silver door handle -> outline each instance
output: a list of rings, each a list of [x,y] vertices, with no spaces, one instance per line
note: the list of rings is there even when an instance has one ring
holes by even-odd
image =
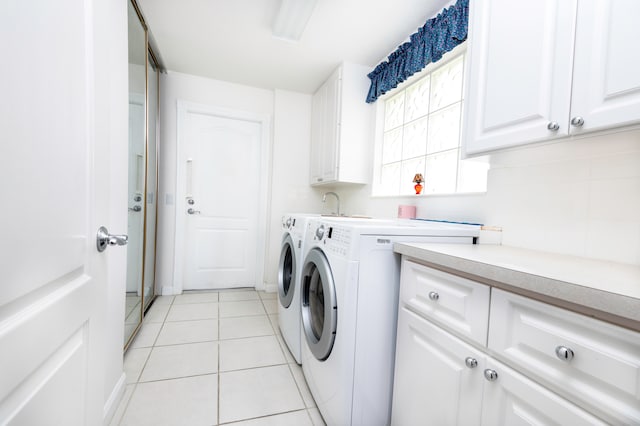
[[[200,214],[201,212],[198,210],[194,210],[193,208],[189,208],[187,211],[188,214],[192,215],[196,214]]]
[[[129,207],[128,211],[140,212],[142,209],[140,205],[136,205],[132,208],[133,207]]]
[[[109,245],[116,245],[123,246],[128,243],[128,236],[123,234],[124,235],[111,235],[106,227],[103,226],[98,229],[96,241],[97,249],[99,252],[103,252],[107,247]]]

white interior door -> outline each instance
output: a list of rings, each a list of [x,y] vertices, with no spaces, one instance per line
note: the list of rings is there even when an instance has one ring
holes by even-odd
[[[106,256],[97,253],[95,236],[99,224],[107,225],[109,176],[108,165],[100,155],[108,151],[108,129],[96,125],[98,111],[96,77],[102,71],[95,65],[94,44],[101,34],[94,34],[94,3],[89,0],[34,1],[8,0],[0,5],[0,49],[4,64],[0,81],[0,128],[3,132],[0,147],[0,193],[3,199],[0,214],[0,272],[0,424],[23,425],[96,425],[103,422],[104,380],[102,339],[104,335],[106,304]]]
[[[181,117],[181,155],[179,160],[182,164],[178,185],[184,191],[178,201],[178,214],[183,216],[184,241],[183,274],[184,280],[183,289],[212,289],[253,286],[257,285],[259,265],[261,193],[264,187],[261,174],[261,148],[264,133],[263,122],[213,112],[188,110]]]

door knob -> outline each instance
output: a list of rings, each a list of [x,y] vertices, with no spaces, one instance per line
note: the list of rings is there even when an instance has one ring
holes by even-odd
[[[198,210],[194,210],[193,208],[189,208],[187,211],[188,214],[192,215],[196,214],[200,214],[201,212]]]
[[[484,375],[487,381],[494,381],[498,379],[498,374],[495,370],[489,369],[485,369],[484,371]]]
[[[142,209],[140,205],[136,205],[132,208],[133,207],[129,207],[128,211],[140,212]]]
[[[188,204],[190,205],[194,205],[195,203],[194,199],[190,198],[187,201]]]
[[[557,346],[555,350],[556,355],[560,360],[565,361],[570,361],[574,358],[574,354],[573,350],[567,347],[563,346]]]
[[[578,116],[571,118],[571,124],[576,127],[579,127],[583,125],[584,124],[584,120],[582,117]]]
[[[547,126],[548,130],[555,131],[559,130],[559,124],[556,122],[549,122]]]
[[[109,245],[118,245],[122,246],[128,244],[128,236],[123,234],[123,235],[111,235],[106,227],[102,226],[97,231],[96,245],[99,252],[103,252],[107,247]]]
[[[476,359],[472,357],[468,357],[466,358],[465,359],[465,364],[467,367],[472,369],[477,367],[478,363]]]

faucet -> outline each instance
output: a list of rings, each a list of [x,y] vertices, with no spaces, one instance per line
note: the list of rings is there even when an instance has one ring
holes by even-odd
[[[322,202],[325,203],[327,195],[331,195],[335,196],[337,203],[337,215],[340,216],[340,199],[337,193],[333,192],[327,192],[323,194]]]

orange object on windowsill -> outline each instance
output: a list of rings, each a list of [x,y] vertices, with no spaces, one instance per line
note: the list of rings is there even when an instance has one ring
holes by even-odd
[[[423,188],[424,187],[420,184],[424,181],[422,174],[418,173],[416,174],[415,175],[413,181],[413,182],[417,184],[413,186],[416,192],[416,194],[420,194]]]

